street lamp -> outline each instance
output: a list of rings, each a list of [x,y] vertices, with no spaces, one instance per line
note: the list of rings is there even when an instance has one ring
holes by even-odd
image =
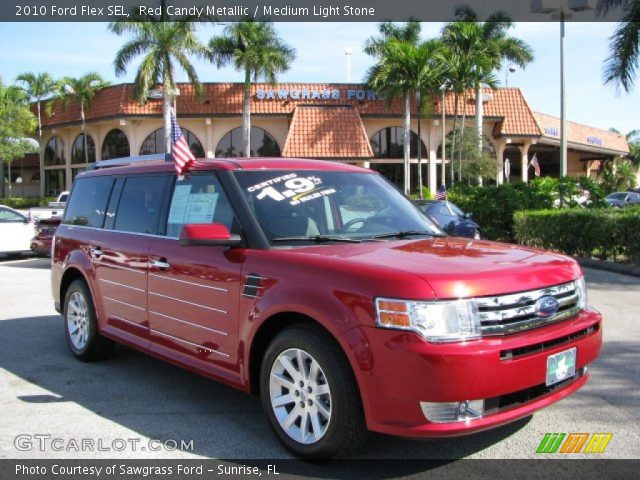
[[[347,83],[351,83],[351,78],[352,80],[351,73],[351,60],[352,54],[353,52],[351,48],[347,48],[346,50],[345,48],[345,54],[347,58]]]
[[[551,14],[551,19],[560,21],[560,75],[561,79],[560,83],[561,109],[560,169],[560,176],[563,177],[567,176],[567,140],[566,133],[567,129],[565,87],[565,47],[564,43],[565,33],[565,19],[571,19],[571,12],[578,12],[593,9],[593,0],[531,0],[531,13]]]

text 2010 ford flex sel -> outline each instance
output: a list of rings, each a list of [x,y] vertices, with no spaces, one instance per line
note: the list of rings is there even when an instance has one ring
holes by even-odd
[[[81,361],[105,357],[117,341],[245,391],[260,393],[265,413],[277,437],[294,453],[305,458],[343,455],[362,441],[367,430],[408,437],[440,437],[467,434],[514,421],[573,393],[587,381],[587,366],[599,356],[603,329],[600,314],[587,306],[585,284],[579,265],[568,257],[513,245],[447,237],[385,179],[373,171],[337,163],[293,159],[201,160],[183,177],[177,177],[170,161],[108,161],[77,178],[53,247],[52,289],[57,308],[62,312],[68,346]]]

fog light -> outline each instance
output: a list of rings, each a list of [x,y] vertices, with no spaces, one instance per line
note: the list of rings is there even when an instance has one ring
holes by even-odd
[[[445,423],[467,421],[482,418],[484,409],[484,400],[463,400],[465,401],[440,403],[431,402],[419,402],[424,415],[430,422],[439,423]]]

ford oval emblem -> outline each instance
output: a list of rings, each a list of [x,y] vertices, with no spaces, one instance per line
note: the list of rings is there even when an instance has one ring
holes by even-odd
[[[537,316],[543,318],[547,318],[552,316],[557,313],[560,307],[559,303],[554,297],[550,296],[544,296],[539,299],[535,304],[535,312]]]

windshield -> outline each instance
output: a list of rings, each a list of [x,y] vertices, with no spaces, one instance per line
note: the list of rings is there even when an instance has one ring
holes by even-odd
[[[411,235],[442,235],[441,231],[395,188],[378,174],[325,171],[307,171],[267,170],[263,171],[236,171],[235,175],[251,207],[270,242],[280,244],[303,239],[328,241],[332,238],[366,240],[382,235],[398,233],[401,238]]]
[[[606,198],[610,199],[619,200],[623,200],[626,198],[627,194],[628,193],[611,193],[613,194],[609,194]]]

